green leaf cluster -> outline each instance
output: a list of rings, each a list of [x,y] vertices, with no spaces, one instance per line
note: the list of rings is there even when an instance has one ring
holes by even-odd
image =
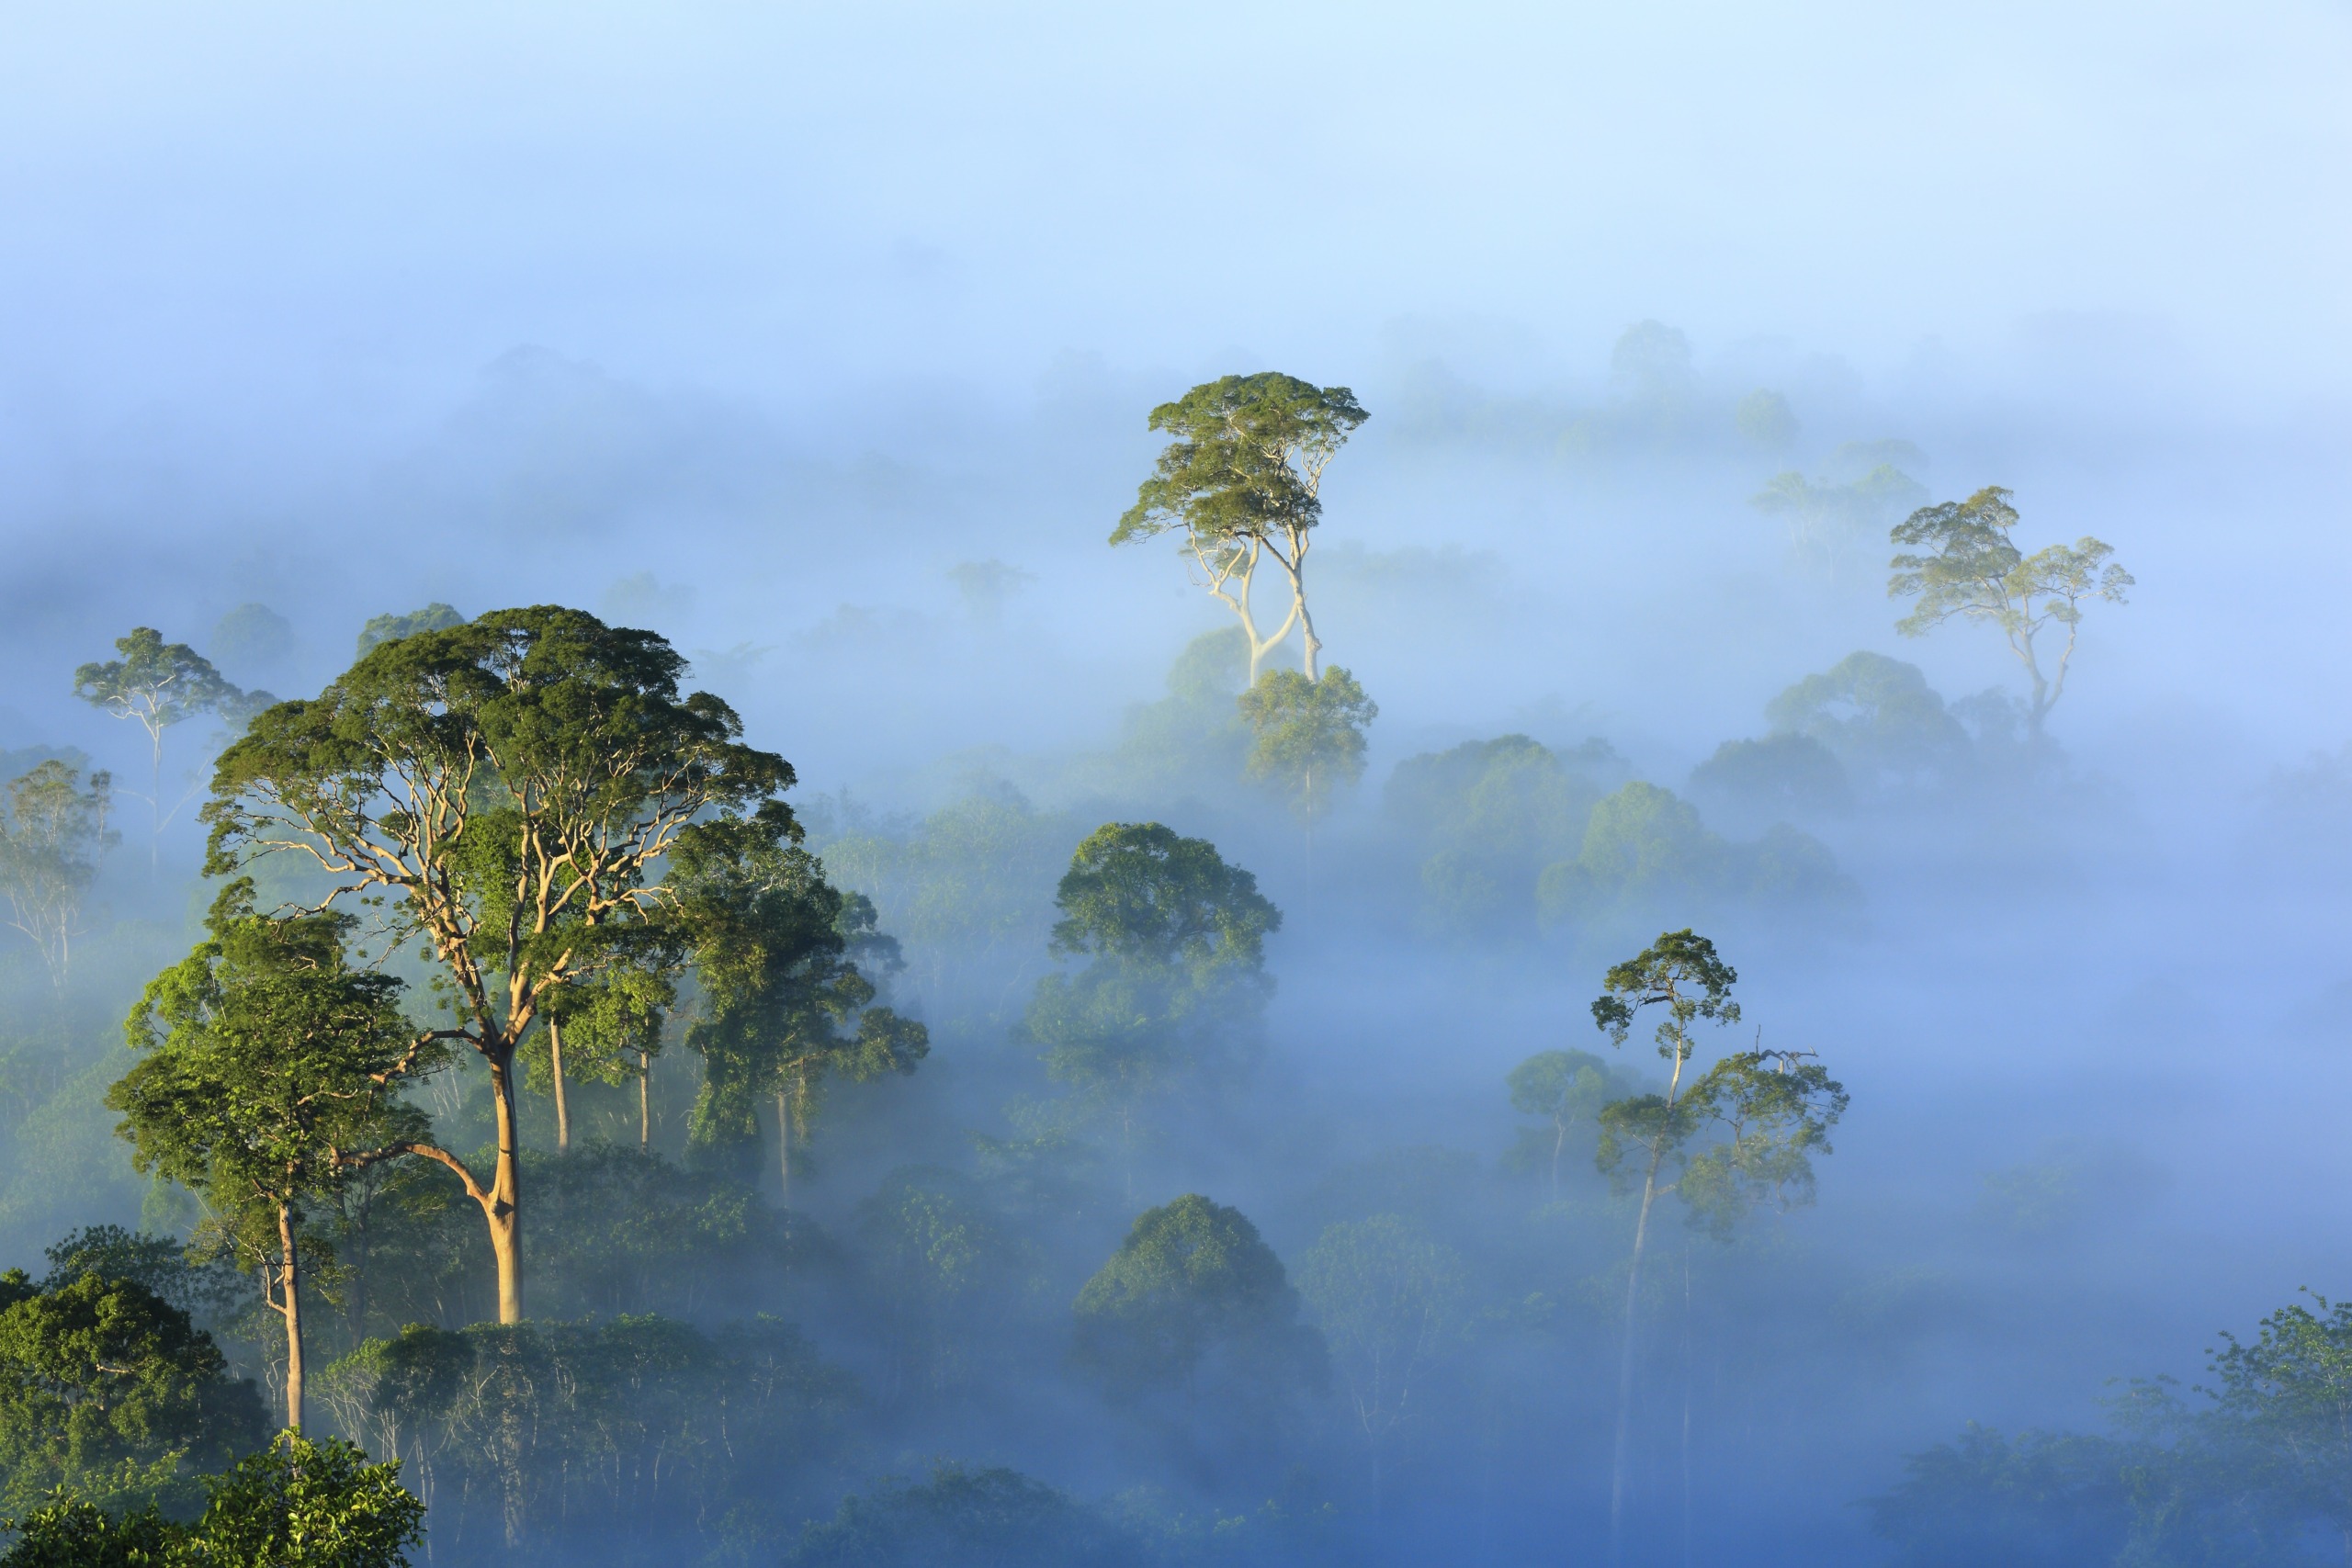
[[[1299,1302],[1281,1262],[1244,1214],[1196,1193],[1139,1214],[1115,1254],[1086,1283],[1076,1299],[1073,1353],[1078,1364],[1115,1397],[1134,1398],[1157,1388],[1195,1392],[1209,1362],[1230,1393],[1253,1382],[1279,1387],[1319,1384],[1327,1371],[1321,1338],[1298,1322]]]
[[[405,1568],[409,1550],[422,1541],[424,1505],[400,1484],[398,1462],[373,1463],[357,1447],[338,1438],[313,1443],[290,1431],[222,1474],[204,1478],[206,1503],[202,1516],[187,1525],[168,1520],[152,1505],[118,1517],[88,1495],[62,1487],[14,1522],[17,1540],[0,1558],[0,1568]]]
[[[37,1287],[20,1269],[0,1274],[0,1511],[22,1513],[61,1485],[105,1506],[185,1503],[192,1493],[194,1471],[222,1466],[260,1440],[266,1418],[253,1384],[231,1377],[221,1351],[182,1311],[140,1283],[90,1272]]]

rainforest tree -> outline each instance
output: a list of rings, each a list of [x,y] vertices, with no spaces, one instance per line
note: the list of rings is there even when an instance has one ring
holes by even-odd
[[[185,1502],[193,1486],[184,1466],[223,1466],[261,1439],[266,1420],[252,1383],[231,1377],[220,1349],[183,1312],[141,1284],[92,1271],[35,1286],[20,1269],[0,1274],[0,1511],[19,1516],[55,1486],[69,1485],[108,1508],[151,1501]]]
[[[62,991],[67,978],[74,940],[81,931],[82,899],[97,874],[99,857],[119,841],[119,834],[107,827],[111,807],[110,775],[103,770],[91,773],[84,789],[78,771],[53,758],[6,784],[6,807],[0,807],[0,896],[6,899],[9,923],[37,945],[54,989]]]
[[[1335,664],[1318,679],[1288,671],[1268,671],[1237,699],[1254,737],[1244,768],[1249,777],[1277,788],[1301,819],[1310,825],[1329,812],[1339,787],[1353,784],[1363,774],[1366,746],[1364,731],[1379,711],[1348,671]]]
[[[260,1262],[271,1282],[267,1303],[282,1319],[286,1357],[286,1426],[301,1429],[305,1384],[301,1256],[315,1241],[300,1235],[308,1203],[331,1199],[354,1170],[422,1141],[426,1130],[424,1114],[397,1097],[405,1077],[439,1060],[439,1042],[423,1043],[399,1008],[399,980],[352,965],[345,944],[356,919],[336,910],[275,919],[255,914],[252,881],[240,877],[221,892],[208,919],[209,940],[150,984],[126,1028],[141,1058],[107,1095],[141,1171],[157,1173],[205,1197],[220,1240],[241,1257]]]
[[[164,730],[202,714],[238,711],[248,695],[222,678],[207,660],[185,644],[165,644],[159,630],[141,626],[115,642],[120,660],[84,663],[74,673],[74,694],[112,716],[135,721],[151,739],[151,874],[154,866],[162,827],[169,816],[161,803],[161,764]]]
[[[1176,531],[1209,592],[1236,615],[1250,641],[1250,680],[1254,684],[1261,660],[1296,626],[1303,632],[1305,676],[1316,679],[1320,648],[1306,598],[1306,564],[1321,513],[1320,483],[1326,468],[1368,415],[1345,387],[1320,388],[1288,375],[1262,373],[1204,383],[1150,412],[1149,428],[1173,437],[1110,537],[1114,547]],[[1269,558],[1281,570],[1291,591],[1287,614],[1271,635],[1261,633],[1250,599],[1255,570]]]
[[[2096,599],[2121,604],[2136,580],[2111,559],[2112,547],[2086,535],[2071,547],[2055,544],[2026,557],[2009,537],[2020,516],[2010,504],[2011,491],[1987,486],[1962,501],[1922,508],[1892,531],[1893,542],[1925,552],[1898,554],[1890,563],[1889,596],[1917,601],[1896,629],[1916,637],[1955,617],[1987,623],[1999,628],[2030,681],[2030,729],[2039,739],[2047,715],[2062,697],[2086,603]],[[2052,670],[2045,672],[2035,639],[2052,624],[2064,627],[2064,639]]]
[[[896,960],[896,943],[876,931],[873,903],[831,886],[821,863],[799,845],[765,834],[755,820],[714,824],[682,843],[669,882],[690,931],[704,1006],[684,1037],[705,1064],[705,1081],[693,1114],[691,1136],[705,1148],[750,1146],[756,1139],[755,1106],[761,1095],[773,1096],[778,1122],[778,1170],[789,1201],[792,1145],[830,1080],[865,1081],[893,1073],[910,1074],[929,1050],[925,1027],[879,1005],[873,973],[884,973]]]
[[[1655,1202],[1671,1191],[1682,1197],[1694,1221],[1726,1237],[1743,1216],[1766,1202],[1790,1206],[1811,1201],[1814,1187],[1811,1155],[1828,1152],[1827,1133],[1847,1109],[1847,1093],[1809,1054],[1757,1049],[1728,1055],[1695,1078],[1690,1071],[1701,1022],[1728,1027],[1741,1018],[1731,990],[1738,976],[1708,939],[1686,929],[1663,933],[1637,956],[1610,967],[1591,1011],[1596,1025],[1622,1048],[1638,1014],[1657,1007],[1656,1049],[1668,1066],[1665,1091],[1627,1096],[1601,1107],[1596,1162],[1600,1171],[1625,1181],[1638,1169],[1641,1193],[1628,1271],[1611,1471],[1611,1512],[1612,1540],[1621,1529],[1629,1455],[1640,1283]]]
[[[220,760],[205,817],[211,829],[209,872],[232,875],[267,854],[300,856],[329,884],[315,908],[364,899],[380,908],[384,940],[413,946],[432,966],[445,1014],[416,1035],[417,1065],[433,1044],[475,1051],[488,1068],[496,1145],[487,1171],[421,1140],[406,1150],[450,1169],[483,1213],[497,1266],[500,1321],[517,1322],[525,1312],[515,1056],[557,996],[632,968],[650,973],[676,966],[688,941],[674,896],[660,880],[668,859],[703,837],[779,844],[799,831],[778,795],[795,778],[783,758],[741,744],[740,719],[718,696],[679,691],[686,662],[656,633],[611,627],[581,611],[544,606],[491,613],[463,626],[413,634],[378,645],[314,700],[283,703],[262,713]]]
[[[1263,942],[1281,926],[1281,912],[1258,891],[1253,874],[1227,862],[1207,840],[1180,836],[1164,825],[1112,823],[1097,829],[1079,845],[1055,896],[1060,914],[1049,949],[1057,957],[1088,961],[1081,970],[1051,974],[1040,979],[1024,1021],[1029,1039],[1041,1047],[1048,1075],[1077,1090],[1083,1103],[1116,1122],[1131,1180],[1137,1113],[1143,1103],[1185,1077],[1235,1066],[1272,987],[1263,966]]]

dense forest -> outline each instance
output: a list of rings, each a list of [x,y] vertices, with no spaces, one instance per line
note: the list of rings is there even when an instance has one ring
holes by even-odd
[[[2352,1538],[2352,1306],[2306,1294],[2238,1325],[2135,1318],[2124,1303],[2195,1264],[2149,1246],[2173,1178],[2112,1134],[2127,1087],[2077,1077],[2071,1107],[2007,1105],[1998,1049],[1954,1118],[1982,1123],[1956,1162],[1888,1063],[2028,1010],[2037,1042],[2082,1025],[2065,978],[2111,963],[2149,829],[2064,738],[2139,588],[2112,547],[1983,483],[1939,500],[1908,442],[1847,441],[1814,474],[1773,464],[1797,439],[1787,398],[1660,388],[1680,338],[1647,322],[1618,345],[1621,395],[1567,423],[1541,458],[1572,479],[1684,461],[1755,473],[1744,508],[1804,593],[1883,616],[1876,644],[1782,678],[1750,726],[1669,775],[1642,727],[1552,705],[1514,728],[1382,752],[1380,693],[1351,666],[1367,573],[1325,491],[1379,414],[1347,389],[1269,373],[1223,377],[1149,411],[1157,450],[1126,511],[1054,550],[1146,547],[1207,622],[1169,652],[1164,686],[1081,746],[951,757],[896,799],[801,784],[791,724],[746,724],[761,660],[682,652],[627,609],[388,607],[313,683],[280,611],[247,601],[192,642],[144,624],[39,676],[117,726],[109,756],[40,742],[9,752],[0,868],[10,927],[0,1213],[0,1489],[17,1562],[1034,1564],[1492,1562],[2277,1563],[2336,1560]],[[2325,758],[2278,777],[2237,829],[2252,876],[2339,826],[2352,791]],[[997,637],[1029,574],[993,558],[952,569],[977,638]],[[2006,682],[1952,697],[1904,654],[1965,640],[2008,661]],[[2187,1002],[2160,988],[2113,1029],[2162,1043]]]

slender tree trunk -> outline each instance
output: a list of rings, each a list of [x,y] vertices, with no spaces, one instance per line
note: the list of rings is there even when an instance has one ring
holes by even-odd
[[[1681,1330],[1682,1394],[1680,1445],[1680,1532],[1682,1568],[1690,1568],[1692,1551],[1691,1435],[1692,1426],[1691,1298],[1690,1246],[1686,1231],[1682,1257],[1684,1292]]]
[[[483,1205],[497,1268],[499,1321],[503,1325],[518,1324],[523,1318],[522,1246],[519,1224],[519,1145],[513,1068],[513,1049],[510,1044],[502,1055],[490,1058],[497,1143],[496,1161],[492,1180]]]
[[[151,882],[158,875],[160,836],[160,772],[162,727],[158,726],[151,729],[152,749],[151,755]]]
[[[1612,1454],[1610,1507],[1611,1556],[1612,1563],[1622,1561],[1623,1501],[1628,1478],[1630,1452],[1630,1419],[1635,1369],[1635,1334],[1638,1292],[1646,1238],[1646,1228],[1657,1192],[1656,1177],[1664,1154],[1663,1143],[1655,1150],[1645,1178],[1630,1265],[1618,1384],[1618,1407]]]
[[[775,1095],[779,1127],[779,1169],[783,1209],[788,1213],[791,1207],[791,1116],[786,1089],[779,1088]]]
[[[304,1387],[303,1344],[300,1308],[299,1265],[290,1205],[280,1203],[277,1209],[281,1248],[280,1286],[287,1352],[285,1394],[288,1428],[300,1432],[303,1424]]]
[[[560,1153],[569,1152],[570,1136],[567,1094],[561,1050],[560,1025],[551,1016],[548,1021],[553,1096],[557,1122],[557,1141]]]
[[[1566,1124],[1565,1121],[1555,1120],[1555,1142],[1551,1162],[1550,1178],[1550,1196],[1553,1201],[1557,1201],[1558,1171],[1564,1147]]]

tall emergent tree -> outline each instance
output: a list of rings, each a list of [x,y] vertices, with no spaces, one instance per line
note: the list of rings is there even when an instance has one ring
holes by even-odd
[[[1844,1089],[1804,1054],[1758,1050],[1725,1055],[1686,1088],[1699,1022],[1728,1026],[1741,1018],[1730,990],[1738,976],[1708,939],[1688,929],[1663,933],[1641,953],[1611,968],[1590,1010],[1596,1025],[1622,1048],[1638,1012],[1654,1005],[1662,1009],[1653,1039],[1669,1067],[1666,1091],[1623,1098],[1601,1108],[1596,1165],[1612,1178],[1641,1171],[1641,1194],[1629,1267],[1611,1491],[1612,1551],[1620,1539],[1628,1464],[1639,1293],[1650,1219],[1657,1198],[1679,1191],[1696,1221],[1726,1236],[1740,1216],[1766,1202],[1809,1203],[1814,1190],[1810,1154],[1829,1152],[1826,1135],[1849,1103]],[[1711,1129],[1723,1133],[1722,1142],[1693,1146]],[[1662,1181],[1668,1159],[1678,1162],[1672,1179]]]
[[[1254,684],[1261,660],[1296,626],[1303,633],[1306,677],[1316,678],[1320,647],[1307,604],[1304,568],[1321,513],[1320,481],[1327,466],[1368,415],[1345,387],[1319,388],[1294,377],[1268,372],[1205,383],[1150,412],[1149,429],[1173,436],[1110,537],[1114,547],[1177,530],[1208,592],[1237,615],[1250,641],[1250,679]],[[1263,559],[1272,559],[1286,577],[1291,592],[1288,613],[1271,636],[1261,634],[1250,601],[1255,571]]]
[[[704,1058],[705,1077],[689,1128],[694,1144],[708,1150],[756,1147],[758,1099],[772,1095],[778,1122],[778,1169],[789,1202],[793,1137],[803,1133],[828,1080],[867,1081],[891,1073],[910,1074],[929,1050],[925,1026],[875,1003],[878,992],[866,969],[883,970],[895,956],[896,942],[876,931],[874,905],[862,895],[842,893],[827,882],[822,863],[799,846],[763,836],[755,821],[717,824],[680,846],[670,881],[693,935],[704,1008],[686,1032],[686,1044]]]
[[[1244,768],[1250,777],[1279,788],[1303,821],[1310,826],[1329,811],[1338,787],[1359,781],[1364,770],[1365,730],[1379,710],[1346,669],[1334,665],[1317,680],[1289,671],[1268,671],[1237,699],[1254,737]]]
[[[209,661],[186,644],[165,644],[159,630],[141,626],[115,642],[120,660],[83,664],[74,673],[74,694],[114,716],[136,721],[151,739],[151,874],[154,868],[161,829],[168,815],[161,805],[161,763],[164,730],[203,713],[235,709],[246,694],[221,677]]]
[[[795,777],[783,758],[741,744],[739,718],[718,696],[678,690],[685,661],[656,633],[612,627],[580,611],[543,606],[490,613],[464,626],[415,633],[378,645],[314,700],[283,703],[261,714],[220,760],[205,817],[211,829],[209,872],[232,875],[257,857],[284,852],[306,859],[334,883],[319,908],[343,899],[380,899],[390,941],[415,943],[434,969],[449,1017],[417,1038],[474,1050],[489,1068],[497,1147],[489,1171],[478,1172],[454,1153],[419,1141],[407,1151],[448,1168],[482,1211],[496,1259],[501,1322],[524,1315],[515,1055],[556,996],[631,968],[653,974],[677,965],[688,942],[673,894],[661,883],[664,863],[698,839],[728,834],[771,845],[798,837],[797,823],[777,795]]]
[[[7,784],[5,807],[0,807],[0,894],[8,903],[9,923],[33,942],[40,953],[54,988],[62,990],[67,978],[73,939],[81,932],[82,898],[96,875],[98,857],[119,841],[119,835],[107,826],[111,806],[110,774],[94,771],[85,790],[77,771],[60,760],[46,761]]]
[[[331,1197],[354,1170],[425,1135],[424,1115],[398,1098],[401,1077],[437,1060],[438,1042],[421,1038],[399,1009],[400,980],[351,965],[345,944],[356,919],[336,910],[275,919],[254,913],[253,882],[240,877],[220,893],[208,918],[209,939],[151,983],[127,1022],[127,1036],[141,1058],[107,1096],[141,1172],[154,1172],[206,1197],[221,1242],[263,1268],[270,1283],[267,1303],[283,1320],[286,1354],[286,1426],[299,1431],[303,1422],[304,1372],[300,1259],[311,1238],[297,1239],[307,1202]]]
[[[1144,1102],[1184,1077],[1235,1066],[1273,986],[1263,966],[1263,941],[1281,926],[1281,912],[1258,891],[1252,873],[1230,864],[1204,840],[1183,838],[1163,825],[1112,823],[1094,830],[1078,847],[1055,897],[1063,918],[1055,926],[1050,951],[1057,957],[1087,959],[1084,969],[1043,976],[1026,1015],[1025,1032],[1042,1050],[1048,1076],[1076,1090],[1083,1107],[1115,1123],[1131,1183],[1137,1114]]]
[[[1890,562],[1889,597],[1916,599],[1912,611],[1896,624],[1902,635],[1918,637],[1953,617],[1987,622],[1999,627],[2030,680],[2030,731],[2039,739],[2048,712],[2062,697],[2086,600],[2122,604],[2135,579],[2110,558],[2112,547],[2086,535],[2071,547],[2056,544],[2027,557],[2011,542],[2010,533],[2019,519],[2008,490],[1988,486],[1962,501],[1922,508],[1891,532],[1894,544],[1927,547],[1927,554],[1898,554]],[[2053,622],[2065,627],[2065,640],[2052,673],[2045,675],[2036,646],[2037,636]]]

